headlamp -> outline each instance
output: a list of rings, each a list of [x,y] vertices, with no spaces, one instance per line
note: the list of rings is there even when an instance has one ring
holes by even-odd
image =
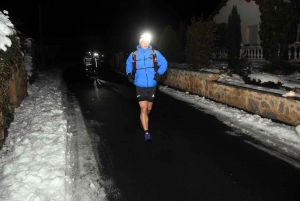
[[[139,40],[139,44],[142,40],[147,41],[150,43],[151,39],[151,35],[149,33],[146,33],[142,34]]]

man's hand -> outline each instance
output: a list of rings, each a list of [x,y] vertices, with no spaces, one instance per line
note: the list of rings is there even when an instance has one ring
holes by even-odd
[[[129,82],[134,83],[134,76],[130,73],[127,75],[128,77]]]
[[[156,72],[153,79],[157,81],[155,82],[159,82],[159,81],[161,77],[161,75],[160,74]]]

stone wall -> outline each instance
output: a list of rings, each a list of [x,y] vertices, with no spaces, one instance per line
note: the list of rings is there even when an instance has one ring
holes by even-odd
[[[11,78],[9,80],[9,90],[8,92],[12,108],[16,108],[19,107],[24,98],[27,97],[27,74],[24,68],[18,68],[18,70],[12,74]]]
[[[244,110],[248,112],[257,114],[263,117],[283,122],[292,125],[300,125],[300,100],[296,97],[282,97],[281,95],[238,86],[221,83],[217,81],[220,75],[216,73],[204,72],[169,67],[167,71],[164,75],[161,83],[177,89],[200,95],[212,100],[219,102]]]
[[[8,94],[11,105],[11,108],[15,108],[19,107],[22,101],[26,98],[28,94],[27,91],[27,74],[24,68],[22,67],[21,67],[15,72],[14,72],[8,82]],[[2,140],[4,140],[5,136],[6,129],[1,128],[0,131],[0,150],[2,146]],[[4,117],[2,112],[0,112],[0,125],[6,124],[9,122],[4,122],[5,117]]]

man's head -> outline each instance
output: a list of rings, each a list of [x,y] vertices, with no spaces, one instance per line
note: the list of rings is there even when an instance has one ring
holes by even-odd
[[[143,48],[148,48],[150,44],[151,39],[151,35],[147,33],[146,33],[142,35],[141,36],[139,40],[139,43],[142,49]]]

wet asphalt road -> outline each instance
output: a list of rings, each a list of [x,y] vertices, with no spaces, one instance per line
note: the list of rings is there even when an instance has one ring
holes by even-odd
[[[258,201],[262,200],[267,201],[300,201],[300,171],[293,166],[247,144],[240,139],[224,133],[232,129],[213,116],[204,113],[187,104],[158,91],[150,117],[150,129],[152,136],[152,142],[145,144],[142,130],[139,121],[139,109],[135,97],[135,90],[133,85],[129,83],[126,78],[109,70],[105,65],[100,74],[101,86],[94,87],[93,81],[86,78],[83,65],[74,65],[67,69],[63,75],[69,89],[79,101],[84,118],[88,121],[94,121],[98,124],[93,129],[101,139],[97,151],[100,157],[99,159],[102,176],[111,181],[114,188],[109,194],[110,200],[139,201],[164,201],[168,200],[177,201],[228,201]]]

